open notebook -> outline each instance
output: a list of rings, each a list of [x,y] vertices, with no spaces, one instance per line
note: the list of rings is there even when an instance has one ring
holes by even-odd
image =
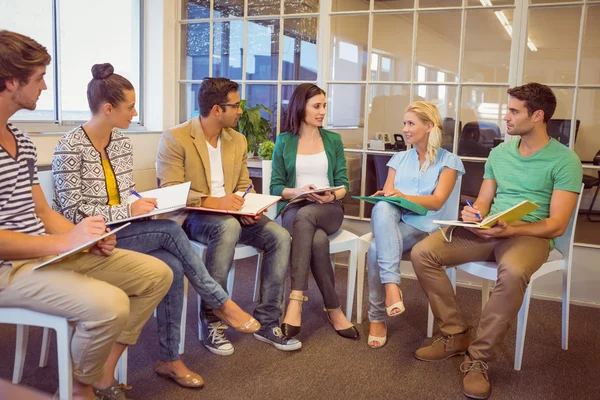
[[[308,194],[314,193],[320,195],[324,194],[327,191],[335,191],[344,188],[343,184],[342,186],[328,187],[317,188],[317,189],[307,191],[291,199],[290,198],[290,202],[294,202],[306,198]]]
[[[405,209],[414,213],[418,215],[427,215],[428,211],[426,208],[419,205],[404,198],[398,197],[388,196],[390,197],[382,196],[351,196],[353,198],[375,204],[380,201],[384,201],[401,208]]]
[[[439,220],[435,220],[432,222],[442,225],[460,226],[484,229],[488,229],[494,226],[500,220],[509,223],[520,219],[526,215],[539,208],[539,206],[529,201],[526,200],[506,210],[487,217],[479,222],[449,221]]]
[[[156,198],[158,205],[156,209],[149,213],[128,218],[107,222],[107,225],[117,224],[138,219],[145,218],[178,210],[184,208],[186,205],[187,199],[191,184],[191,182],[187,182],[179,184],[138,193],[145,198]],[[132,194],[128,199],[129,204],[135,202],[139,198]]]
[[[82,245],[67,252],[58,255],[32,268],[35,270],[52,263],[56,262],[65,258],[69,256],[91,248],[95,244],[101,240],[109,236],[130,225],[130,223],[127,223],[121,226],[87,242]]]
[[[267,195],[252,193],[248,193],[244,198],[244,203],[241,209],[237,211],[229,210],[212,209],[201,207],[186,207],[187,210],[193,210],[238,215],[257,216],[279,201],[282,197],[278,196]],[[244,193],[240,191],[235,193],[241,197]]]

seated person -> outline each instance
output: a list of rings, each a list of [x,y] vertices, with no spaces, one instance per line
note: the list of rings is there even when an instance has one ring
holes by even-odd
[[[55,204],[57,210],[75,223],[87,216],[102,215],[108,222],[150,213],[157,206],[156,199],[142,197],[131,204],[127,201],[134,187],[133,170],[133,151],[130,140],[118,130],[128,128],[132,118],[136,116],[134,87],[126,78],[114,73],[112,64],[97,64],[92,67],[93,79],[88,83],[87,97],[93,115],[91,120],[61,137],[54,152],[53,165],[56,191]],[[136,219],[128,226],[116,233],[118,247],[151,255],[165,262],[174,272],[174,283],[157,310],[159,341],[159,361],[155,366],[155,371],[160,375],[168,377],[185,387],[199,388],[204,385],[203,379],[184,365],[179,354],[180,326],[184,295],[184,274],[194,289],[232,328],[245,333],[254,333],[261,327],[256,320],[237,306],[222,288],[209,274],[201,259],[196,255],[187,237],[177,222],[167,219]]]
[[[284,125],[284,132],[277,137],[272,164],[273,170],[270,185],[271,194],[280,196],[284,199],[278,203],[278,211],[282,213],[282,224],[293,236],[291,255],[291,289],[290,300],[282,326],[283,334],[287,337],[293,337],[299,333],[301,320],[302,302],[308,300],[304,293],[308,288],[308,275],[311,270],[323,297],[328,317],[337,333],[345,338],[358,339],[359,333],[342,312],[334,284],[334,275],[330,259],[328,236],[338,231],[343,221],[344,212],[341,200],[347,192],[348,185],[347,168],[341,135],[321,128],[326,112],[326,103],[325,92],[314,84],[306,83],[298,86],[292,94]],[[344,185],[344,188],[319,194],[308,194],[306,200],[287,205],[287,201],[311,189]]]
[[[578,156],[571,150],[548,136],[546,127],[556,108],[556,98],[549,87],[535,82],[509,89],[508,111],[504,118],[507,123],[507,133],[516,138],[493,148],[485,165],[484,181],[473,207],[465,206],[462,212],[462,220],[472,222],[479,221],[488,215],[503,211],[527,199],[541,207],[521,219],[510,224],[500,221],[490,229],[455,227],[450,243],[446,241],[441,230],[412,247],[411,258],[417,277],[430,302],[432,310],[443,336],[430,345],[416,350],[415,358],[425,361],[438,361],[457,355],[466,354],[460,368],[465,374],[463,380],[463,392],[468,397],[480,399],[489,397],[491,387],[488,376],[488,362],[494,359],[511,323],[518,314],[530,278],[546,261],[554,245],[553,239],[563,234],[567,228],[581,189],[582,169]],[[475,339],[471,339],[469,327],[459,315],[454,292],[443,266],[462,264],[475,261],[497,261],[498,277],[493,291],[481,315]]]
[[[245,200],[235,192],[248,190],[251,185],[247,165],[247,142],[245,137],[234,129],[241,113],[238,84],[225,78],[206,78],[200,86],[198,98],[201,115],[162,133],[157,155],[158,165],[157,173],[162,187],[191,181],[191,188],[187,205],[219,210],[240,210]],[[263,251],[259,302],[253,314],[263,327],[253,335],[258,340],[271,344],[280,350],[289,351],[301,348],[301,342],[283,337],[279,325],[284,282],[289,261],[290,235],[280,226],[262,214],[256,217],[227,215],[221,212],[195,212],[181,214],[185,218],[183,227],[189,238],[207,245],[205,261],[209,273],[221,286],[225,287],[229,270],[232,264],[236,245],[240,243],[254,247]],[[203,344],[211,351],[221,355],[223,349],[234,349],[224,333],[224,326],[209,304],[203,301],[201,314],[204,326],[208,331]]]
[[[68,252],[105,233],[106,229],[103,217],[97,216],[85,218],[75,226],[47,204],[37,177],[36,150],[30,138],[7,121],[19,109],[35,110],[37,99],[46,86],[44,76],[51,59],[46,49],[31,38],[0,29],[0,153],[0,168],[2,175],[0,182],[0,307],[20,307],[69,319],[75,326],[70,348],[73,365],[73,399],[94,399],[94,391],[99,398],[124,400],[125,396],[113,375],[118,359],[127,346],[135,344],[143,326],[172,284],[172,272],[163,262],[151,256],[115,248],[116,241],[113,234],[85,252],[81,252],[33,271],[33,267],[61,253]]]
[[[381,348],[387,341],[386,317],[397,317],[405,311],[400,285],[400,266],[402,254],[408,251],[417,243],[438,227],[433,221],[443,216],[447,208],[446,201],[453,191],[459,176],[464,174],[464,166],[459,158],[441,147],[442,133],[442,118],[435,104],[418,101],[408,106],[405,112],[403,132],[412,148],[407,151],[397,153],[388,163],[389,170],[383,190],[378,191],[373,195],[402,197],[429,210],[427,215],[421,216],[383,201],[377,202],[372,211],[371,226],[374,238],[371,242],[368,252],[368,276],[370,308],[369,312],[370,330],[368,345],[372,348]]]

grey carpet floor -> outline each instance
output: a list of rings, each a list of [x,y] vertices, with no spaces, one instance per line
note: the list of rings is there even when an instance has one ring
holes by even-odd
[[[309,300],[304,307],[301,339],[304,347],[298,352],[285,353],[256,340],[252,336],[232,332],[228,335],[235,346],[235,353],[228,357],[217,356],[208,352],[197,340],[196,297],[190,292],[186,342],[185,363],[204,377],[207,386],[201,390],[185,389],[155,375],[151,370],[158,352],[155,318],[148,322],[137,345],[129,349],[129,384],[134,387],[127,395],[133,399],[379,399],[463,399],[459,366],[463,358],[457,357],[438,363],[419,362],[413,356],[414,349],[429,341],[426,336],[427,301],[417,281],[405,279],[401,286],[405,297],[406,313],[388,322],[388,344],[382,349],[372,350],[367,347],[368,323],[365,319],[359,327],[362,339],[355,341],[342,338],[333,331],[322,308],[322,300],[314,282],[310,281]],[[530,310],[522,371],[513,370],[515,342],[515,325],[509,332],[496,361],[490,364],[493,399],[600,399],[600,309],[572,306],[569,351],[561,350],[561,308],[558,302],[532,300]],[[51,348],[48,367],[37,367],[42,329],[31,328],[28,353],[22,384],[53,393],[58,386],[55,342]],[[252,295],[254,275],[254,260],[238,262],[233,298],[246,310],[253,310]],[[0,378],[11,380],[14,357],[15,327],[8,325],[0,325]],[[457,296],[462,312],[470,323],[476,324],[479,316],[480,291],[458,287]],[[340,298],[345,305],[347,270],[337,269],[336,280]],[[364,317],[369,308],[365,284]]]

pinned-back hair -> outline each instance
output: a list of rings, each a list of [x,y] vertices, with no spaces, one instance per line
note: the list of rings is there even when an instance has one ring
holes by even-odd
[[[103,104],[108,103],[115,107],[121,102],[125,101],[124,90],[135,90],[130,81],[122,76],[114,73],[114,67],[109,63],[103,64],[96,64],[92,66],[91,70],[93,78],[88,84],[87,91],[88,104],[90,109],[94,114],[99,111]]]
[[[442,119],[438,109],[434,104],[422,101],[415,101],[406,108],[405,112],[414,112],[423,123],[432,123],[433,126],[429,134],[425,159],[422,167],[423,171],[426,171],[428,167],[434,163],[437,157],[438,150],[441,146],[442,138]]]
[[[6,89],[5,81],[9,80],[16,79],[21,83],[28,83],[36,68],[49,65],[52,60],[46,48],[31,38],[12,31],[4,30],[0,30],[0,93]]]

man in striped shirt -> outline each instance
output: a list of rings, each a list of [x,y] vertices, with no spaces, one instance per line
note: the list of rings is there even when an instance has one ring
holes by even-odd
[[[127,345],[135,344],[142,328],[154,309],[169,289],[172,281],[172,271],[161,261],[152,257],[124,250],[115,250],[116,241],[113,234],[90,249],[36,270],[34,266],[59,254],[75,248],[107,232],[103,217],[90,217],[75,225],[53,210],[47,203],[38,181],[36,162],[36,150],[32,141],[7,120],[20,109],[34,110],[39,97],[46,88],[44,76],[50,57],[45,48],[29,37],[0,29],[0,313],[3,307],[19,307],[67,318],[76,325],[71,344],[74,380],[73,387],[73,399],[94,399],[94,391],[99,398],[125,400],[125,396],[112,375],[118,360]]]

